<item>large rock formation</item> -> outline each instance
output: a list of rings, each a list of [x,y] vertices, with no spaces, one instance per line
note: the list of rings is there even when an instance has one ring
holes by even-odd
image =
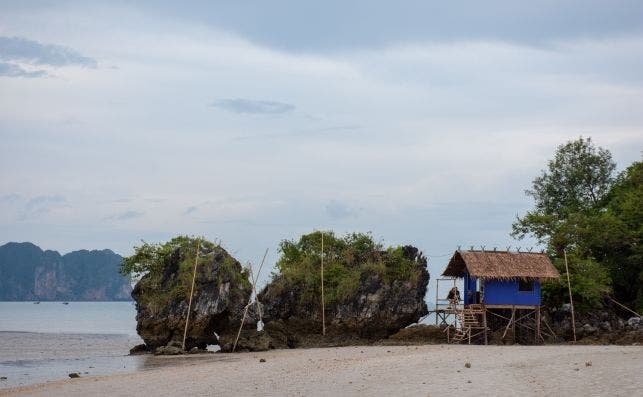
[[[185,238],[177,238],[164,245],[150,246],[155,255],[149,270],[136,285],[132,293],[137,309],[137,331],[146,344],[148,350],[153,351],[166,345],[171,347],[182,341],[188,308],[196,245],[196,240]],[[250,298],[251,288],[247,273],[243,271],[240,263],[219,246],[202,240],[199,256],[186,343],[186,350],[196,347],[204,349],[206,345],[219,343],[218,335],[233,333],[240,323],[244,309]]]
[[[341,240],[326,236],[328,245],[335,245],[335,252],[329,256],[325,278],[326,298],[325,316],[326,320],[326,336],[322,337],[321,295],[315,278],[319,270],[314,253],[308,243],[315,238],[314,233],[303,237],[299,243],[288,242],[281,247],[284,254],[277,266],[281,271],[261,292],[258,297],[263,309],[264,333],[253,329],[254,321],[250,320],[242,333],[237,349],[258,350],[269,348],[304,347],[368,343],[394,334],[405,327],[416,322],[428,312],[424,299],[429,278],[426,259],[415,247],[407,246],[383,250],[366,236],[366,243],[353,241],[354,235]],[[231,350],[233,341],[222,337],[222,351]]]
[[[328,335],[350,335],[371,340],[384,338],[417,321],[429,312],[424,299],[429,277],[426,267],[426,259],[415,247],[405,246],[404,257],[414,262],[418,273],[416,278],[387,280],[374,270],[367,269],[360,274],[358,286],[354,293],[326,307],[325,311],[327,331]],[[310,332],[317,334],[321,328],[321,312],[320,295],[306,299],[302,286],[293,285],[289,288],[285,288],[277,282],[273,281],[259,294],[259,300],[263,304],[265,323],[277,320],[290,324],[298,323],[297,329],[307,322],[311,327]]]
[[[27,301],[31,300],[54,301],[99,301],[130,300],[131,286],[128,278],[121,275],[118,270],[123,258],[110,250],[80,250],[61,255],[57,251],[48,250],[44,251],[34,244],[26,243],[10,243],[0,246],[0,300],[9,301]]]

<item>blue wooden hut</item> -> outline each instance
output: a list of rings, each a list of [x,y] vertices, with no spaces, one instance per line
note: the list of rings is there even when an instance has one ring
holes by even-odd
[[[536,339],[540,338],[540,329],[541,282],[559,278],[559,274],[545,253],[494,251],[467,251],[457,250],[451,258],[443,274],[444,276],[464,279],[464,287],[463,296],[465,316],[468,309],[472,313],[481,314],[486,341],[487,320],[486,316],[487,312],[494,309],[511,309],[511,314],[507,328],[511,325],[515,328],[516,310],[532,310],[535,314]]]

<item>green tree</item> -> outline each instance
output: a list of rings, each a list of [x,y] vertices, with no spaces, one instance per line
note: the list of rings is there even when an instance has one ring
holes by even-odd
[[[561,253],[572,241],[565,238],[568,231],[566,223],[596,210],[605,199],[614,181],[614,171],[616,166],[609,151],[594,146],[590,138],[585,139],[581,137],[577,140],[571,141],[558,147],[554,159],[549,161],[547,168],[532,182],[532,189],[525,192],[535,200],[535,208],[514,223],[512,235],[519,239],[531,234],[544,244],[553,244],[557,252]]]
[[[611,283],[609,275],[601,261],[605,259],[591,243],[597,241],[607,241],[613,236],[612,232],[620,227],[618,223],[606,218],[604,208],[614,184],[614,171],[616,166],[609,151],[594,146],[590,138],[585,139],[581,137],[558,147],[553,160],[549,161],[546,169],[532,182],[532,189],[525,192],[535,200],[535,208],[522,217],[518,217],[513,226],[512,236],[521,239],[528,235],[533,236],[541,243],[546,245],[551,255],[556,258],[553,262],[561,272],[564,268],[563,262],[559,260],[565,250],[569,257],[571,278],[574,284],[574,293],[580,306],[587,308],[599,302],[601,297],[610,291]],[[555,283],[545,287],[545,301],[551,304],[557,304],[564,292],[564,283]]]
[[[601,213],[602,224],[608,226],[603,229],[603,238],[596,238],[590,241],[590,250],[609,268],[612,279],[615,296],[619,301],[629,304],[637,308],[639,313],[643,310],[643,162],[638,161],[633,164],[620,174],[609,195],[605,211]]]

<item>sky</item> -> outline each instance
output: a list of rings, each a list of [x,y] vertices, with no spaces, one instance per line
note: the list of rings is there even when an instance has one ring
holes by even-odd
[[[449,1],[322,1],[207,1],[185,2],[157,1],[0,1],[0,242],[29,241],[63,253],[78,249],[109,249],[128,256],[141,241],[162,242],[178,234],[200,235],[219,242],[240,261],[257,266],[266,247],[270,266],[278,257],[278,242],[316,230],[372,232],[375,239],[387,245],[413,244],[428,255],[432,279],[436,279],[457,247],[535,247],[534,240],[515,241],[509,236],[513,220],[533,205],[524,192],[553,156],[556,146],[584,135],[611,152],[620,170],[641,159],[643,138],[643,3],[639,1]]]

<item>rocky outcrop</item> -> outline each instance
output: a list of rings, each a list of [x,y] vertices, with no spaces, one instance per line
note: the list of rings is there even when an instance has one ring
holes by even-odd
[[[81,250],[62,255],[55,251],[48,250],[44,251],[32,243],[8,243],[0,247],[0,300],[11,301],[27,301],[31,300],[54,301],[99,301],[130,300],[131,286],[128,278],[121,275],[118,270],[123,258],[110,250]]]
[[[387,337],[416,322],[428,312],[424,299],[429,278],[426,259],[415,247],[407,246],[402,248],[402,255],[405,260],[412,262],[412,270],[406,278],[388,279],[380,272],[367,267],[359,274],[359,281],[355,290],[352,294],[329,304],[325,309],[326,325],[326,336],[322,336],[321,307],[319,295],[310,296],[305,285],[289,283],[278,275],[263,290],[258,296],[263,308],[264,333],[254,330],[254,319],[250,320],[240,339],[237,349],[260,350],[267,348],[283,348],[350,345],[368,343]],[[230,351],[232,341],[222,341],[222,351]],[[386,256],[388,252],[384,251],[378,255]]]
[[[239,262],[232,257],[222,247],[210,243],[201,245],[196,275],[194,292],[186,341],[186,351],[194,348],[205,349],[207,345],[219,343],[219,336],[234,333],[240,323],[244,309],[250,298],[251,288],[247,273],[243,271]],[[165,257],[160,257],[160,263],[155,272],[148,272],[136,285],[132,293],[137,309],[137,331],[146,344],[148,350],[166,354],[174,352],[177,345],[181,346],[188,309],[190,289],[196,244],[189,242],[170,250]]]
[[[576,313],[575,321],[577,343],[586,344],[643,344],[643,324],[640,317],[633,317],[625,319],[618,315],[622,311],[607,304],[592,311],[584,313]],[[573,341],[573,331],[571,317],[571,308],[568,303],[559,307],[543,311],[543,320],[549,324],[560,341]]]

